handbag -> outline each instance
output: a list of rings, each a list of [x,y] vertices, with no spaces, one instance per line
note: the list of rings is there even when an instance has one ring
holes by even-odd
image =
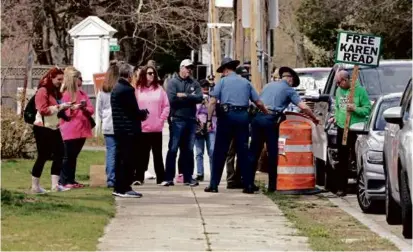
[[[96,125],[96,123],[92,116],[88,116],[89,121],[91,125],[92,130]]]

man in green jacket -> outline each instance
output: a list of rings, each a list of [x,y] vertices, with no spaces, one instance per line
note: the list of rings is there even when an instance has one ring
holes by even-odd
[[[336,91],[335,110],[335,122],[337,126],[337,139],[339,163],[336,170],[337,186],[337,196],[345,196],[348,182],[348,172],[350,161],[350,151],[352,152],[352,156],[354,159],[355,155],[354,149],[357,136],[354,132],[348,131],[347,145],[342,145],[342,141],[347,112],[347,111],[351,112],[351,116],[350,125],[360,122],[366,122],[371,110],[371,104],[366,89],[361,86],[357,79],[356,83],[353,103],[349,103],[348,99],[350,92],[350,85],[351,87],[349,72],[342,70],[337,73],[336,81],[338,87]]]

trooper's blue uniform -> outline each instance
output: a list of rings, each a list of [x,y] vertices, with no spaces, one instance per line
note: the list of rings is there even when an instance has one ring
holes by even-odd
[[[252,167],[257,167],[257,163],[265,142],[267,147],[268,155],[268,173],[269,179],[268,190],[274,191],[276,188],[276,183],[278,159],[278,149],[279,127],[279,120],[283,112],[288,106],[291,103],[298,105],[301,101],[300,97],[296,91],[284,80],[272,82],[265,86],[260,96],[260,99],[269,110],[270,114],[266,114],[258,112],[251,124],[252,129],[250,151],[250,156]]]
[[[243,178],[245,187],[252,186],[253,180],[251,169],[248,158],[249,119],[248,110],[250,100],[254,102],[258,101],[259,97],[256,91],[248,80],[239,76],[233,72],[223,78],[215,87],[213,91],[210,95],[220,101],[221,111],[217,123],[217,129],[215,146],[213,154],[210,188],[217,188],[220,182],[231,140],[235,137],[236,151],[240,166],[241,174]],[[227,107],[227,112],[223,111]]]

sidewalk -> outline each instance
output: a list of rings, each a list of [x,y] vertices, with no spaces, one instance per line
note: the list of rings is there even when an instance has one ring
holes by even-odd
[[[207,183],[193,189],[182,185],[167,188],[156,186],[152,180],[137,189],[145,195],[140,199],[125,199],[117,198],[117,212],[116,216],[105,229],[105,235],[100,239],[99,250],[108,250],[171,251],[234,251],[257,250],[300,251],[309,250],[305,237],[298,236],[295,230],[272,201],[262,194],[249,195],[243,194],[238,190],[226,190],[224,183],[220,188],[220,193],[214,194],[202,192]]]

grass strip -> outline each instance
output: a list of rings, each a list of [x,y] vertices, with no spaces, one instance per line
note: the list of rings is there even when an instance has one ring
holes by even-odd
[[[91,251],[97,249],[98,240],[103,234],[104,228],[115,213],[114,199],[111,195],[111,190],[106,188],[92,188],[74,189],[66,192],[56,193],[50,193],[43,195],[28,194],[31,183],[31,177],[30,173],[34,160],[2,160],[2,177],[1,204],[2,208],[1,219],[1,249],[8,251],[21,251],[36,250]],[[104,165],[105,152],[82,151],[78,158],[76,179],[80,182],[88,183],[90,165]],[[45,166],[41,180],[41,185],[50,190],[50,161]]]

